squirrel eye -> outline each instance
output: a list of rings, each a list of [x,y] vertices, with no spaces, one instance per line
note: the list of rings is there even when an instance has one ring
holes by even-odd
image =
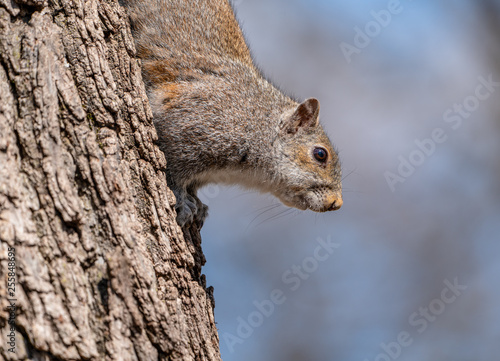
[[[316,147],[313,152],[314,158],[318,161],[322,163],[326,162],[328,157],[328,152],[324,148]]]

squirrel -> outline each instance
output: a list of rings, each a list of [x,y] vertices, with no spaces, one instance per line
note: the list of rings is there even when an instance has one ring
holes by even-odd
[[[286,95],[268,81],[254,64],[232,6],[228,0],[122,0],[127,10],[136,47],[136,53],[142,62],[142,71],[158,137],[158,144],[166,157],[166,180],[176,199],[177,222],[182,228],[195,222],[201,227],[207,214],[207,207],[197,198],[197,189],[209,183],[235,184],[274,195],[286,206],[318,212],[338,210],[342,205],[341,169],[339,157],[319,122],[319,101],[313,98],[300,102]]]

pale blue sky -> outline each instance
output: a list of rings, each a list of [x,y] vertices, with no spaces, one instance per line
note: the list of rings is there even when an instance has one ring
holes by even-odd
[[[209,204],[210,214],[202,232],[206,264],[207,283],[215,287],[216,313],[223,360],[373,361],[382,350],[379,344],[393,341],[401,331],[410,330],[415,342],[403,350],[398,360],[469,361],[497,361],[500,350],[500,289],[498,285],[500,246],[500,166],[498,162],[500,126],[498,122],[500,92],[494,92],[456,131],[443,121],[443,112],[474,93],[480,76],[492,74],[500,81],[500,71],[489,58],[481,19],[477,18],[473,1],[400,1],[405,9],[348,64],[338,45],[353,40],[355,26],[364,27],[371,18],[370,12],[386,8],[388,1],[353,2],[320,0],[243,0],[238,3],[238,14],[257,61],[264,72],[283,88],[301,98],[313,96],[320,100],[322,122],[341,153],[345,175],[353,171],[344,181],[344,206],[340,211],[327,214],[296,212],[279,217],[284,207],[261,214],[274,201],[272,196],[256,194],[245,190],[210,187],[201,191],[201,198]],[[251,336],[232,350],[222,338],[223,333],[236,333],[239,317],[246,318],[255,310],[254,301],[263,301],[276,288],[286,290],[287,299]],[[415,139],[426,139],[437,127],[442,128],[448,138],[392,193],[384,177],[386,171],[396,172],[400,156],[407,158],[415,148]],[[452,280],[456,277],[469,288],[422,333],[417,335],[407,320],[410,315],[440,295],[444,279]],[[318,237],[330,237],[341,246],[305,280],[297,291],[290,291],[282,280],[283,273],[303,261],[314,252]]]

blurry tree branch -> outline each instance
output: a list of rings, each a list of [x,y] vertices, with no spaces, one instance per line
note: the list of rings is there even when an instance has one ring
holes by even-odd
[[[482,0],[475,3],[478,8],[480,17],[485,28],[488,37],[487,50],[492,61],[498,73],[500,74],[500,3],[496,0]]]

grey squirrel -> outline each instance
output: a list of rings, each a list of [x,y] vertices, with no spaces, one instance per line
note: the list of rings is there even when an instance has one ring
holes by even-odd
[[[143,74],[159,140],[159,147],[165,154],[167,162],[166,173],[167,183],[176,196],[177,223],[184,227],[195,221],[201,226],[207,214],[207,207],[196,197],[197,189],[209,183],[236,184],[263,192],[271,193],[287,206],[321,212],[337,210],[342,206],[341,168],[338,156],[319,122],[319,101],[312,98],[300,103],[285,95],[264,78],[254,64],[229,0],[124,0],[123,4],[127,9],[136,45],[137,56],[142,60]]]

